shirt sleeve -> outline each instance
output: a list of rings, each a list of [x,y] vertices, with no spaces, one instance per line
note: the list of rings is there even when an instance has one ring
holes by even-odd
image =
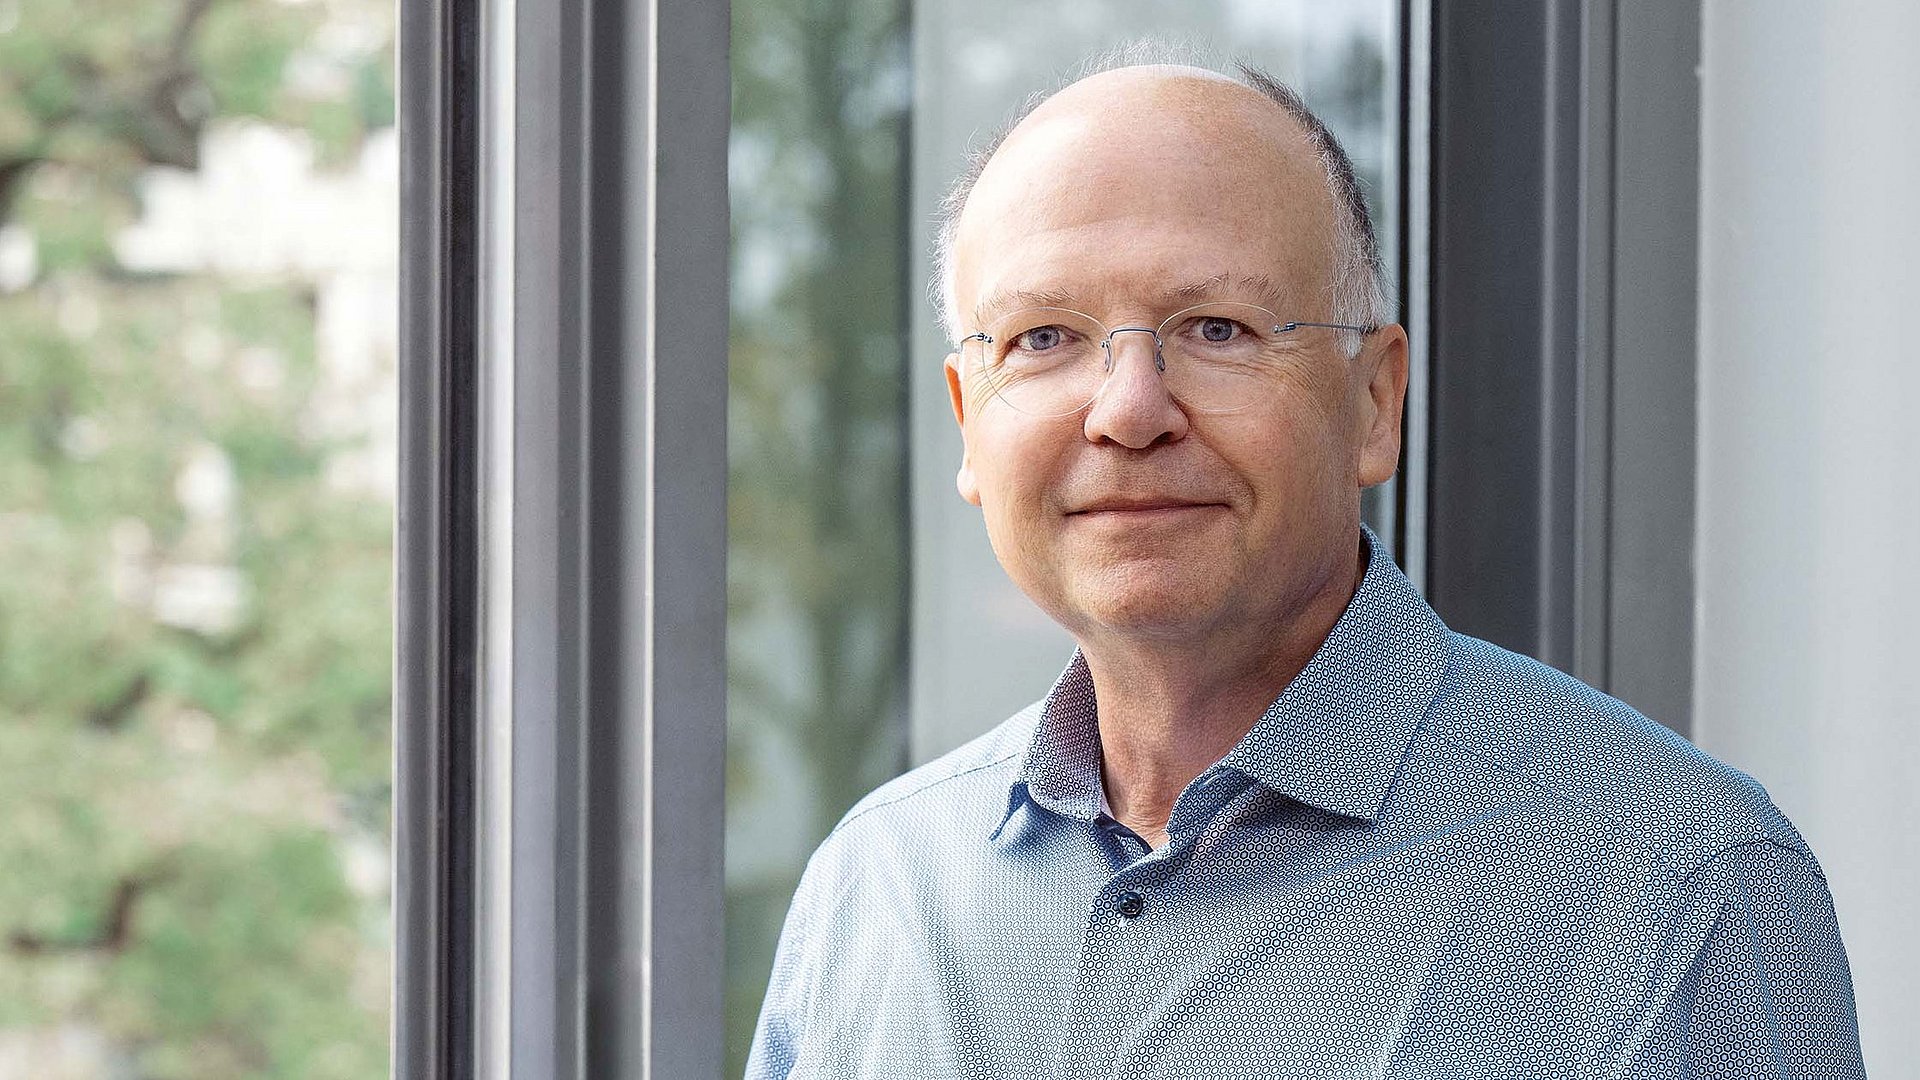
[[[805,878],[788,910],[777,945],[769,982],[756,1025],[744,1073],[743,1080],[786,1080],[797,1062],[801,972],[806,944]]]
[[[1660,1071],[1633,1073],[1705,1080],[1864,1080],[1851,974],[1827,880],[1810,852],[1769,840],[1728,847],[1697,872],[1698,898],[1711,906],[1712,926],[1653,1027],[1642,1057],[1643,1067]]]
[[[752,1040],[743,1080],[786,1080],[800,1063],[801,1043],[817,979],[822,923],[836,904],[844,899],[849,887],[844,869],[831,849],[835,838],[831,834],[808,859],[787,912],[776,948],[770,978]]]

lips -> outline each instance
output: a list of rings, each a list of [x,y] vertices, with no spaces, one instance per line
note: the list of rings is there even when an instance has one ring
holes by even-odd
[[[1146,513],[1215,507],[1221,507],[1222,503],[1194,500],[1186,498],[1145,496],[1141,497],[1118,497],[1102,499],[1070,512],[1068,516],[1101,513]]]

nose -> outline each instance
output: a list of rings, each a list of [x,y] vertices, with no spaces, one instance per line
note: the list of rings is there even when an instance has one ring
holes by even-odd
[[[1159,367],[1156,335],[1148,328],[1124,327],[1112,332],[1108,340],[1108,373],[1086,414],[1083,433],[1091,442],[1111,441],[1132,449],[1144,449],[1160,441],[1172,442],[1184,437],[1188,430],[1188,416],[1168,392]]]

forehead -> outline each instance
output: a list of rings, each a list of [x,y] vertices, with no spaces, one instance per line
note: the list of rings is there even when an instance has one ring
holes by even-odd
[[[963,313],[970,313],[991,295],[1050,290],[1058,294],[1134,302],[1204,281],[1263,280],[1277,295],[1304,294],[1327,281],[1332,249],[1332,201],[1320,159],[1298,124],[1275,104],[1246,87],[1221,78],[1131,76],[1101,86],[1088,79],[1048,101],[1010,134],[979,177],[958,223],[954,245],[955,289]]]
[[[1264,306],[1275,311],[1294,310],[1299,298],[1284,284],[1267,275],[1224,272],[1201,277],[1166,276],[1125,299],[1143,310],[1168,311],[1225,299]],[[1040,288],[1026,287],[1014,282],[994,284],[980,290],[972,315],[981,322],[1024,308],[1044,307],[1077,310],[1098,306],[1098,301],[1121,291],[1101,281],[1098,274],[1076,275],[1081,280],[1064,282],[1044,268],[1038,268],[1033,277],[1055,280],[1055,284]]]

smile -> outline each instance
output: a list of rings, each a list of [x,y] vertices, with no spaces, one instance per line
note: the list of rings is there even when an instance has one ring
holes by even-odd
[[[1099,519],[1145,523],[1158,520],[1173,520],[1204,512],[1227,509],[1224,504],[1184,502],[1168,500],[1116,501],[1099,504],[1069,513],[1068,517]]]

